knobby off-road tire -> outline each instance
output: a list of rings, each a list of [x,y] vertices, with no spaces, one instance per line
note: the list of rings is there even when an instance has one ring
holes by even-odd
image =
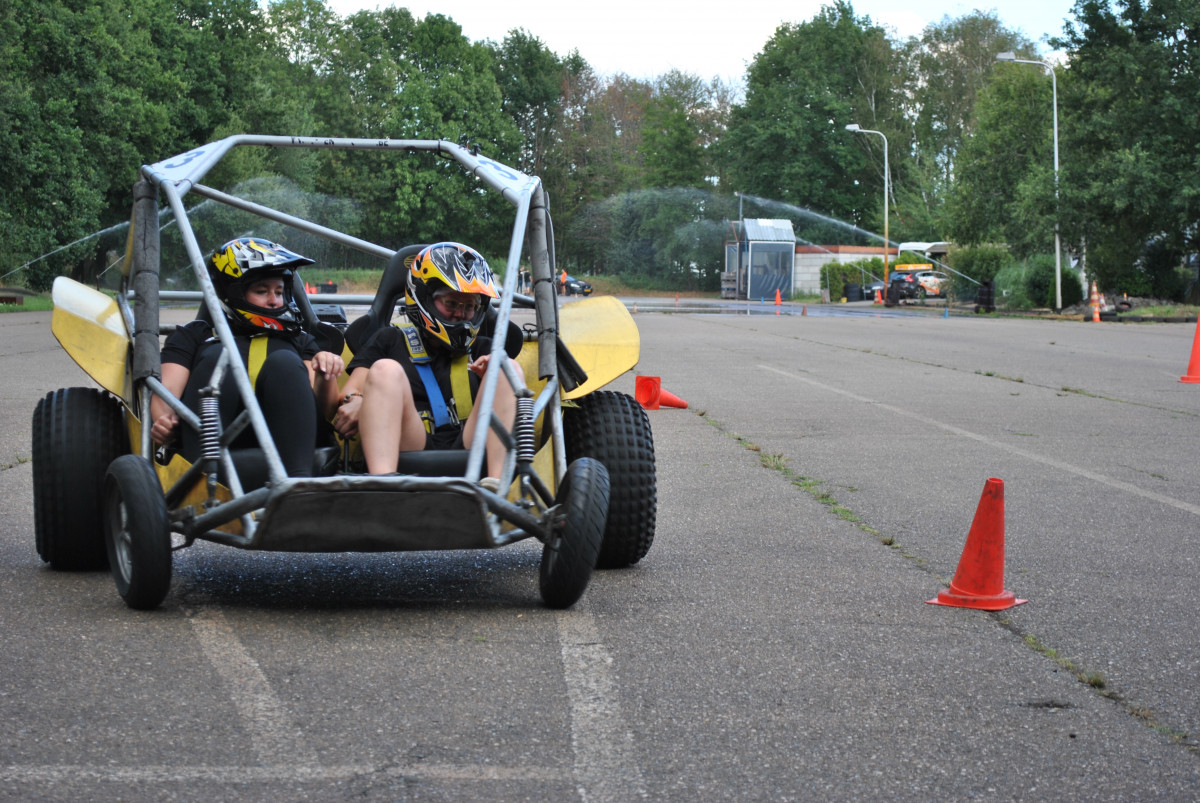
[[[556,504],[562,507],[560,523],[554,528],[549,542],[544,545],[540,569],[540,593],[547,607],[562,609],[570,607],[581,597],[589,582],[597,559],[602,539],[609,498],[609,482],[607,470],[600,462],[584,457],[570,464],[556,495]]]
[[[114,459],[128,451],[124,411],[121,402],[105,391],[79,387],[54,390],[38,403],[32,418],[32,448],[35,539],[38,555],[56,570],[99,570],[107,567],[103,527],[103,489],[106,470]]]
[[[653,542],[656,530],[657,493],[654,444],[649,419],[641,405],[628,395],[610,391],[598,391],[579,399],[577,408],[565,408],[563,414],[564,444],[568,462],[581,457],[592,457],[607,467],[610,484],[609,512],[597,567],[603,569],[623,568],[638,562],[647,554]]]
[[[117,458],[109,468],[105,480],[105,538],[111,570],[120,595],[131,608],[145,610],[156,608],[164,599],[169,589],[172,567],[171,542],[167,509],[160,483],[152,466],[140,456],[129,454]]]

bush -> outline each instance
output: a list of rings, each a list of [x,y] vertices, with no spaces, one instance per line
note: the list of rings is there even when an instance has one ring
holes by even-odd
[[[1016,263],[1006,247],[993,245],[981,245],[969,247],[952,248],[947,257],[947,265],[953,269],[950,292],[957,298],[974,298],[978,288],[977,282],[995,280],[997,303],[1001,301],[1000,291],[1001,285],[998,279],[1001,273],[1012,268]]]
[[[883,277],[883,263],[881,258],[869,258],[846,263],[830,262],[823,266],[821,270],[822,281],[821,286],[829,290],[831,299],[836,300],[844,295],[846,283],[864,284],[864,272],[866,273],[865,283],[870,283],[876,277]]]
[[[1027,297],[1038,306],[1054,309],[1056,300],[1055,285],[1055,261],[1053,255],[1038,255],[1028,260],[1025,280]],[[1062,304],[1064,308],[1074,306],[1084,299],[1079,274],[1068,266],[1061,269],[1061,282]]]

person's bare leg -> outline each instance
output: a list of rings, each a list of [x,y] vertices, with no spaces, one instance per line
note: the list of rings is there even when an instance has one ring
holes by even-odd
[[[396,472],[399,452],[423,450],[425,445],[425,430],[415,406],[411,387],[403,367],[395,360],[381,359],[371,366],[364,389],[359,424],[360,439],[368,470],[372,474],[387,474]]]
[[[515,421],[516,403],[515,394],[504,372],[500,371],[493,403],[493,412],[500,421],[511,427]],[[489,426],[487,442],[487,476],[499,477],[503,469],[505,458],[505,451],[501,440]],[[474,406],[464,427],[464,444],[469,448],[473,438],[478,419],[479,406]],[[515,372],[524,381],[523,372],[519,364],[512,362]]]

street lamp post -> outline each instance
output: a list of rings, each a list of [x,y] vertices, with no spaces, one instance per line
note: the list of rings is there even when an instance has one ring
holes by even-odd
[[[1029,64],[1040,66],[1048,72],[1052,80],[1054,184],[1056,206],[1055,213],[1055,270],[1056,312],[1061,312],[1062,308],[1061,275],[1061,243],[1060,239],[1058,203],[1059,195],[1059,158],[1056,75],[1052,65],[1046,61],[1018,59],[1013,51],[1000,52],[996,57],[996,61]]]
[[[889,236],[888,223],[889,189],[888,148],[888,142],[886,136],[880,131],[865,129],[856,124],[845,125],[846,130],[854,133],[873,134],[879,135],[884,140],[884,167],[883,172],[884,176],[884,244],[883,267],[883,280],[885,284],[885,293],[888,282],[888,272]]]

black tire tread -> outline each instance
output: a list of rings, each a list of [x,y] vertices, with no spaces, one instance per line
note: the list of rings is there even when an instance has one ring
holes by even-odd
[[[57,570],[102,570],[108,565],[103,530],[103,490],[105,473],[112,460],[128,451],[123,405],[113,395],[99,389],[76,387],[54,390],[39,401],[32,418],[32,454],[35,542],[39,557]]]
[[[568,463],[580,457],[593,457],[608,469],[610,485],[609,513],[597,566],[601,569],[625,568],[640,561],[652,546],[656,529],[657,490],[654,445],[649,419],[641,405],[627,394],[611,391],[597,391],[577,400],[577,408],[565,408],[563,417],[564,443]]]
[[[168,512],[160,483],[153,467],[140,456],[130,454],[119,457],[111,464],[105,478],[105,544],[113,576],[119,593],[129,607],[139,610],[151,610],[159,606],[169,591],[172,568],[172,554]],[[131,532],[130,557],[131,570],[129,579],[123,576],[117,558],[114,532],[119,522],[118,506],[123,503],[126,507]]]
[[[609,475],[603,464],[590,458],[581,458],[570,465],[557,494],[556,503],[564,505],[564,520],[549,543],[544,546],[539,576],[541,596],[548,607],[562,609],[570,607],[583,595],[594,569],[604,534],[604,524],[609,498]]]

